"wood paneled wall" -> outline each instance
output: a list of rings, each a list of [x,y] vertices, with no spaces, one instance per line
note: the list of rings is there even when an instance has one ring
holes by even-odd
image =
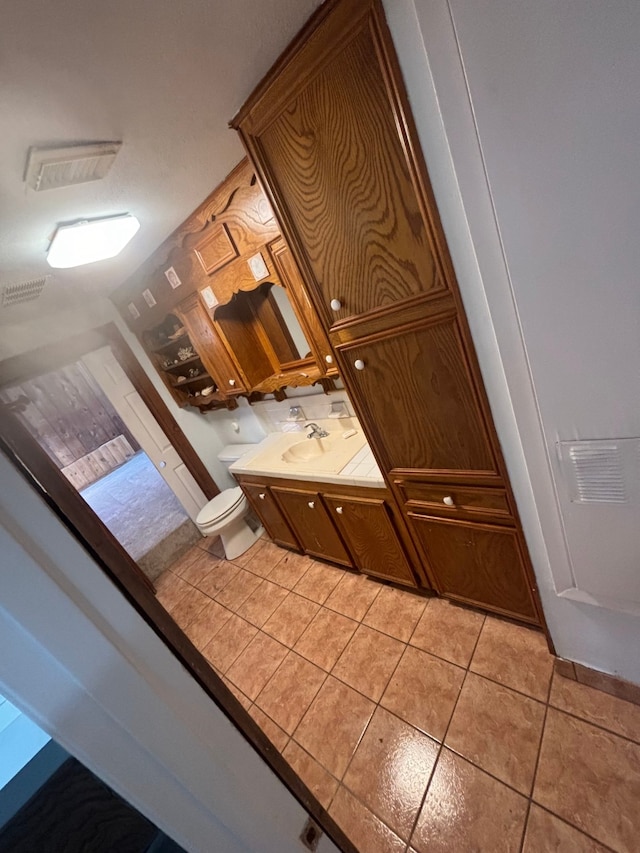
[[[113,447],[112,441],[123,436],[126,443],[119,441],[125,448],[127,444],[135,453],[140,447],[84,364],[79,361],[57,370],[0,390],[0,399],[8,405],[60,469],[67,469],[106,446]],[[98,466],[79,466],[87,473],[79,480],[69,477],[76,487],[82,488],[120,464],[127,457],[117,453],[101,453],[99,458],[105,461]]]

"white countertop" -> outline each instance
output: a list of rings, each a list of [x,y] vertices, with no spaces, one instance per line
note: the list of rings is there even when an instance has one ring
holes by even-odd
[[[329,432],[329,437],[317,447],[309,443],[319,440],[306,438],[307,431],[272,433],[230,467],[230,473],[294,479],[337,484],[384,488],[385,483],[379,468],[358,422],[351,418],[329,422],[317,422]],[[316,454],[307,459],[293,458],[297,454],[308,454]],[[353,428],[356,433],[343,439],[343,434]],[[322,447],[327,447],[324,451],[315,453]]]

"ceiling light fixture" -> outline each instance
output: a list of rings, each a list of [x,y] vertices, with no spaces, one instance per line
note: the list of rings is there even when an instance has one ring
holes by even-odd
[[[47,254],[47,261],[52,268],[69,268],[79,266],[114,257],[120,253],[139,229],[140,223],[134,215],[123,214],[117,216],[87,221],[79,221],[73,224],[59,226],[54,236]]]

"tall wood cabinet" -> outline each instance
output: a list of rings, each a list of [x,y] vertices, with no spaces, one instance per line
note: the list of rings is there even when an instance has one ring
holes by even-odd
[[[205,411],[220,407],[235,408],[240,394],[252,401],[269,392],[283,399],[287,386],[307,386],[319,382],[325,390],[332,390],[335,365],[325,359],[331,349],[324,330],[310,304],[295,263],[251,165],[245,158],[201,205],[111,297],[133,332],[139,337],[177,404]],[[193,350],[198,363],[174,357],[186,345]],[[181,339],[174,348],[173,329]]]
[[[422,583],[447,596],[534,623],[542,621],[534,579],[453,270],[382,9],[379,0],[327,0],[232,121],[258,171],[334,353],[341,374],[377,458],[402,512],[411,543],[423,569]]]

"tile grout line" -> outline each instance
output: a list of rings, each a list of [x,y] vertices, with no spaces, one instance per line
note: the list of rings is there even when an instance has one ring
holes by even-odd
[[[314,666],[322,672],[324,677],[295,727],[291,734],[287,733],[290,739],[293,739],[294,735],[309,709],[329,676],[329,674],[320,667],[300,655],[290,647],[283,643],[281,644],[287,648],[287,653],[272,675],[261,690],[252,704],[257,704],[257,700],[283,665],[290,653],[296,654],[299,657],[306,662]],[[276,725],[280,725],[263,709],[258,706],[260,710],[262,710]],[[265,636],[271,636],[264,632]]]
[[[564,818],[552,811],[547,807],[532,800],[531,805],[534,805],[549,815],[558,820],[566,826],[577,831],[592,841],[604,850],[610,853],[620,853],[616,850],[587,832],[583,829],[574,825]]]
[[[523,833],[520,848],[521,850],[526,836],[526,834],[531,806],[534,801],[533,798],[533,790],[535,786],[535,779],[537,775],[538,766],[540,758],[541,747],[545,728],[548,708],[552,707],[560,712],[593,726],[630,742],[635,743],[632,739],[619,734],[578,716],[561,708],[557,708],[550,704],[550,698],[553,681],[556,673],[552,673],[552,677],[549,681],[549,685],[547,689],[547,696],[546,700],[541,700],[537,698],[516,689],[512,687],[480,673],[476,673],[470,668],[480,636],[486,620],[486,616],[485,616],[473,649],[469,662],[465,668],[465,677],[461,685],[460,691],[457,698],[442,741],[439,746],[437,758],[434,764],[434,768],[430,776],[426,786],[424,795],[416,814],[416,819],[410,833],[408,841],[405,848],[407,850],[410,848],[411,841],[417,822],[425,801],[435,768],[445,746],[446,735],[447,735],[458,701],[460,695],[466,681],[467,672],[473,672],[473,674],[486,679],[491,682],[499,685],[504,688],[512,690],[516,693],[534,701],[544,702],[545,706],[545,713],[538,750],[536,764],[531,790],[531,794],[527,797],[527,812],[525,818],[523,829]],[[300,723],[297,724],[292,734],[290,734],[285,730],[257,704],[260,694],[265,688],[276,674],[283,664],[289,652],[293,652],[305,660],[309,660],[297,652],[296,653],[292,646],[285,643],[281,643],[287,650],[287,654],[272,675],[266,685],[262,689],[254,701],[249,700],[251,703],[248,709],[249,710],[255,706],[263,714],[280,730],[286,735],[286,743],[281,750],[278,750],[281,755],[286,747],[292,741],[309,756],[312,760],[316,762],[321,769],[332,779],[337,783],[336,791],[332,796],[329,801],[326,808],[329,809],[340,786],[344,784],[343,780],[346,775],[358,748],[368,729],[376,709],[379,707],[384,707],[380,704],[380,700],[376,701],[373,700],[346,682],[345,682],[332,672],[340,658],[340,655],[334,663],[331,670],[328,672],[321,667],[317,667],[323,672],[324,677],[323,679],[311,700],[301,719],[303,719],[308,709],[315,699],[318,693],[327,680],[330,675],[339,680],[353,690],[368,700],[374,702],[375,708],[353,751],[345,770],[340,779],[335,776],[309,753],[296,741],[294,736]],[[375,630],[384,635],[403,644],[404,648],[400,657],[386,683],[388,685],[392,678],[406,650],[410,646],[432,656],[437,659],[453,665],[460,666],[460,664],[441,657],[438,655],[420,648],[411,644],[411,640],[415,632],[418,623],[424,614],[429,603],[429,601],[427,601],[425,608],[419,618],[408,640],[400,640],[398,637],[372,626],[365,626],[373,630]],[[364,620],[367,614],[377,599],[379,594],[382,590],[382,585],[381,588],[371,602],[360,620],[356,620],[351,617],[347,617],[331,608],[310,599],[308,599],[303,595],[294,591],[294,589],[287,587],[283,587],[287,592],[287,596],[293,593],[318,606],[318,610],[307,625],[300,636],[303,636],[305,632],[313,620],[320,612],[322,608],[330,612],[336,613],[354,622],[357,626],[365,624]],[[590,839],[592,837],[579,828],[568,822],[552,811],[536,803],[537,806],[560,820],[567,825],[581,832]],[[365,808],[373,814],[383,825],[387,826],[386,822],[378,815],[361,801],[359,797],[348,789],[353,797]],[[498,782],[505,785],[516,793],[520,794],[522,797],[522,792],[505,783],[503,780],[496,777],[482,768],[478,768],[489,776],[493,778]],[[411,724],[399,717],[391,711],[386,711],[406,724],[411,725]],[[199,589],[196,585],[191,583],[190,581],[186,581],[178,575],[175,575],[194,588]],[[262,633],[269,636],[263,629],[256,626],[251,626],[257,628],[258,633]],[[219,602],[215,602],[226,610],[232,615],[234,612],[220,604]],[[202,590],[198,590],[210,598],[212,597]],[[267,579],[263,576],[257,576],[263,581]],[[599,844],[603,843],[594,838],[593,841]],[[217,633],[223,630],[224,625],[223,624]],[[474,762],[470,761],[471,765],[478,767]],[[317,666],[313,661],[309,661],[312,665]],[[469,761],[465,756],[461,756],[464,760]],[[351,640],[351,637],[345,647],[346,648]],[[275,638],[271,638],[279,642],[281,642]],[[451,750],[456,754],[458,754],[455,750]],[[297,637],[296,642],[301,638]],[[244,569],[246,567],[236,567]],[[281,584],[276,584],[279,586],[284,586]],[[221,592],[224,587],[223,586],[219,592]],[[306,573],[306,571],[302,576],[303,578]],[[249,568],[245,570],[250,572]],[[296,581],[297,584],[301,578]],[[427,737],[431,737],[423,733]],[[394,830],[390,830],[396,834]],[[283,601],[279,606],[282,606]],[[237,618],[244,618],[240,616]],[[234,664],[232,663],[229,668]],[[255,574],[252,571],[251,574]],[[412,728],[416,728],[413,725]],[[275,581],[271,583],[276,583]],[[226,582],[230,583],[231,581]]]
[[[418,625],[431,601],[427,600],[425,608],[418,619],[414,627],[408,640],[404,641],[393,635],[372,626],[367,626],[369,629],[379,631],[379,633],[403,644],[404,647],[400,656],[389,677],[386,681],[386,685],[379,700],[375,701],[333,673],[333,670],[340,659],[341,655],[336,659],[329,673],[321,667],[317,667],[323,672],[324,677],[318,688],[315,692],[301,719],[296,726],[293,733],[289,734],[256,703],[261,693],[280,669],[289,653],[293,652],[306,661],[308,659],[294,651],[294,647],[284,643],[280,643],[287,651],[287,653],[258,695],[251,703],[248,710],[255,706],[262,713],[287,736],[287,741],[283,749],[278,751],[282,753],[288,744],[293,740],[296,745],[312,758],[325,773],[337,782],[336,792],[332,796],[326,808],[329,809],[340,786],[345,784],[343,781],[352,763],[354,757],[370,725],[377,708],[383,707],[381,704],[381,700],[388,685],[392,679],[407,649],[411,647],[430,655],[451,665],[461,666],[460,665],[438,655],[411,644],[411,640],[414,635]],[[336,777],[311,755],[296,741],[294,736],[302,720],[321,689],[329,677],[329,674],[374,704],[374,709],[354,748],[345,770],[340,779]],[[531,808],[531,804],[535,802],[533,798],[533,793],[539,766],[542,743],[546,726],[547,716],[549,707],[553,707],[556,710],[587,724],[621,738],[632,743],[637,743],[632,739],[619,734],[570,712],[550,704],[551,691],[556,672],[553,672],[548,684],[546,700],[541,700],[494,679],[481,673],[477,673],[471,670],[471,666],[481,634],[486,622],[486,616],[485,614],[468,663],[465,668],[465,674],[462,683],[441,742],[440,742],[435,762],[424,792],[420,805],[417,810],[415,819],[410,832],[406,843],[405,850],[408,851],[410,847],[412,838],[425,802],[432,779],[444,748],[446,739],[460,696],[466,682],[468,673],[471,672],[475,675],[483,678],[504,688],[512,690],[516,693],[534,701],[542,702],[545,706],[545,710],[536,760],[536,765],[534,770],[533,779],[529,796],[526,797],[527,801],[527,810],[524,823],[520,849],[523,847],[526,836],[526,832]],[[318,609],[299,637],[295,640],[294,645],[304,634],[315,617],[320,613],[322,608],[347,618],[356,623],[356,626],[365,625],[364,620],[377,599],[384,585],[380,585],[380,588],[368,606],[362,617],[358,620],[346,616],[338,611],[333,610],[331,607],[327,607],[325,603],[320,604],[312,599],[307,599],[307,597],[297,592],[294,594],[299,595],[314,604],[318,605]],[[243,618],[233,611],[218,602],[207,593],[200,589],[197,585],[187,581],[179,575],[172,573],[185,583],[194,588],[218,604],[226,610],[232,615],[235,613],[239,618]],[[477,765],[461,754],[462,758],[494,779],[522,796],[522,792],[514,788]],[[592,837],[579,828],[568,822],[552,811],[536,803],[540,808],[562,821],[567,825],[581,832],[586,836],[590,838]],[[262,584],[266,580],[268,576],[256,575],[250,569],[232,564],[235,566],[259,577],[261,581],[256,588],[239,606],[241,607],[244,603]],[[388,826],[385,821],[381,818],[371,809],[362,802],[358,796],[351,792],[352,796],[365,808],[373,814],[383,825]],[[294,589],[278,584],[274,581],[273,583],[287,590],[287,595],[294,593]],[[387,711],[404,723],[411,726],[412,725],[391,711]],[[260,627],[253,625],[257,630],[257,634],[261,633],[266,636],[270,636]],[[305,576],[311,567],[311,565],[296,582],[296,585]],[[215,594],[219,594],[231,582],[232,578]],[[231,668],[244,649],[243,649],[230,665],[227,669]],[[225,626],[223,624],[216,634],[223,630]],[[344,648],[346,649],[353,636],[353,634]],[[272,568],[270,573],[276,568],[277,562]],[[594,838],[593,840],[600,844],[603,843]],[[191,621],[195,620],[199,614],[196,614]],[[313,661],[309,661],[312,665],[317,666]],[[281,642],[275,638],[270,637],[275,641]],[[456,750],[452,750],[454,754],[458,754]],[[425,733],[420,732],[426,736],[431,737]],[[279,606],[280,607],[285,602],[281,602]],[[389,826],[388,828],[397,835]],[[357,626],[354,632],[358,630]],[[339,585],[340,580],[335,588]],[[219,677],[223,678],[224,674]],[[416,731],[421,731],[417,728]],[[432,737],[431,740],[436,740]],[[329,596],[333,593],[329,593]],[[180,603],[179,601],[176,606]]]
[[[534,768],[529,794],[527,797],[527,805],[520,843],[519,847],[519,851],[523,851],[528,826],[536,780],[539,767],[542,744],[544,737],[549,706],[549,700],[551,689],[551,685],[553,678],[553,672],[547,691],[547,699],[545,703],[543,718]]]
[[[365,624],[365,627],[369,627],[373,630],[376,630],[385,635],[400,642],[406,643],[404,645],[410,646],[417,649],[438,659],[451,664],[458,666],[462,668],[470,668],[470,663],[465,667],[463,667],[458,663],[442,656],[434,652],[413,644],[412,645],[411,640],[417,628],[417,623],[413,630],[411,636],[408,641],[401,640],[395,636],[379,629],[380,628],[373,628],[372,626],[366,625],[363,621],[367,614],[370,608],[376,600],[379,593],[376,596],[367,609],[361,620],[357,620],[350,616],[347,616],[339,611],[334,610],[330,607],[327,607],[326,602],[321,604],[314,600],[307,597],[300,593],[295,593],[295,589],[290,589],[287,587],[282,587],[282,588],[288,589],[289,593],[294,593],[307,600],[315,604],[318,604],[320,608],[325,608],[325,609],[342,616],[355,622],[359,624]],[[510,685],[500,681],[488,675],[478,672],[474,670],[469,670],[474,674],[483,678],[493,683],[503,687],[512,691],[520,695],[538,702],[544,703],[546,701],[516,688]],[[223,590],[233,579],[233,578],[225,584],[225,587],[223,587],[215,594],[218,594],[223,591]],[[483,625],[484,627],[484,622],[486,618],[487,614],[483,614],[483,620],[482,625],[480,629],[480,633],[482,630]],[[256,577],[260,577],[262,581],[269,579],[255,574]],[[477,644],[477,640],[475,645],[474,643],[474,650],[472,653],[472,659],[475,652],[475,647]],[[194,588],[198,589],[206,595],[209,595],[207,593],[197,587]],[[212,598],[217,603],[221,604],[221,606],[225,606],[218,602],[216,598]],[[420,620],[426,611],[426,607],[423,613],[418,621]],[[281,584],[277,584],[277,582],[272,582],[279,586],[283,586]],[[256,589],[247,597],[250,597],[257,589]],[[430,598],[427,602],[427,608],[429,604]],[[241,570],[243,567],[236,566]],[[232,564],[235,566],[238,564]],[[241,606],[245,602],[242,602]],[[235,613],[237,611],[231,611]],[[621,737],[625,737],[622,734]],[[245,571],[250,571],[249,569]],[[629,740],[633,740],[629,738]],[[254,573],[249,572],[252,574]],[[184,582],[188,583],[187,581]],[[305,574],[306,576],[306,571]],[[476,612],[478,611],[473,611]],[[244,617],[239,617],[242,618]],[[244,620],[247,621],[249,620]],[[306,632],[306,627],[305,630]],[[561,710],[563,709],[558,709]],[[593,724],[596,725],[598,724]]]
[[[409,853],[411,847],[411,843],[417,827],[432,781],[445,745],[445,741],[469,672],[469,668],[472,661],[486,621],[486,615],[483,620],[465,671],[465,675],[461,683],[459,691],[446,727],[442,737],[436,758],[413,822],[405,848],[405,853]]]
[[[343,781],[350,767],[356,752],[366,733],[369,727],[377,709],[382,706],[380,704],[380,700],[376,701],[362,693],[351,685],[343,681],[337,676],[333,674],[333,670],[337,664],[340,658],[351,641],[353,637],[358,629],[357,626],[354,632],[346,643],[344,648],[336,660],[327,674],[326,678],[323,684],[327,682],[325,681],[331,676],[335,678],[358,694],[374,704],[374,709],[355,746],[348,761],[344,771],[339,779],[336,777],[326,768],[319,762],[317,762],[331,777],[337,779],[338,783],[336,790],[330,799],[327,808],[327,813],[332,804],[335,797],[341,785],[344,785]],[[405,648],[399,658],[391,673],[380,698],[381,700],[386,688],[393,677],[398,666],[409,644],[405,643],[404,642]],[[358,626],[363,625],[363,620],[368,612],[370,608],[378,597],[380,591],[379,590],[375,597],[363,615],[361,620],[358,623],[357,620],[352,619],[350,620],[356,622]],[[327,608],[324,604],[320,606],[321,610],[323,608],[331,612],[337,613],[337,611],[332,611],[331,608]],[[303,748],[295,739],[292,734],[292,738],[296,744]],[[371,809],[367,809],[373,814],[381,820]],[[352,794],[358,802],[361,802],[359,798]],[[351,618],[338,613],[338,615],[341,615],[349,619]],[[387,826],[387,824],[382,821],[383,825]],[[363,802],[362,804],[365,808],[369,808],[366,807]],[[397,639],[396,637],[391,639]],[[314,756],[311,756],[316,760]],[[368,625],[364,627],[369,627]],[[397,642],[402,642],[401,640]]]

